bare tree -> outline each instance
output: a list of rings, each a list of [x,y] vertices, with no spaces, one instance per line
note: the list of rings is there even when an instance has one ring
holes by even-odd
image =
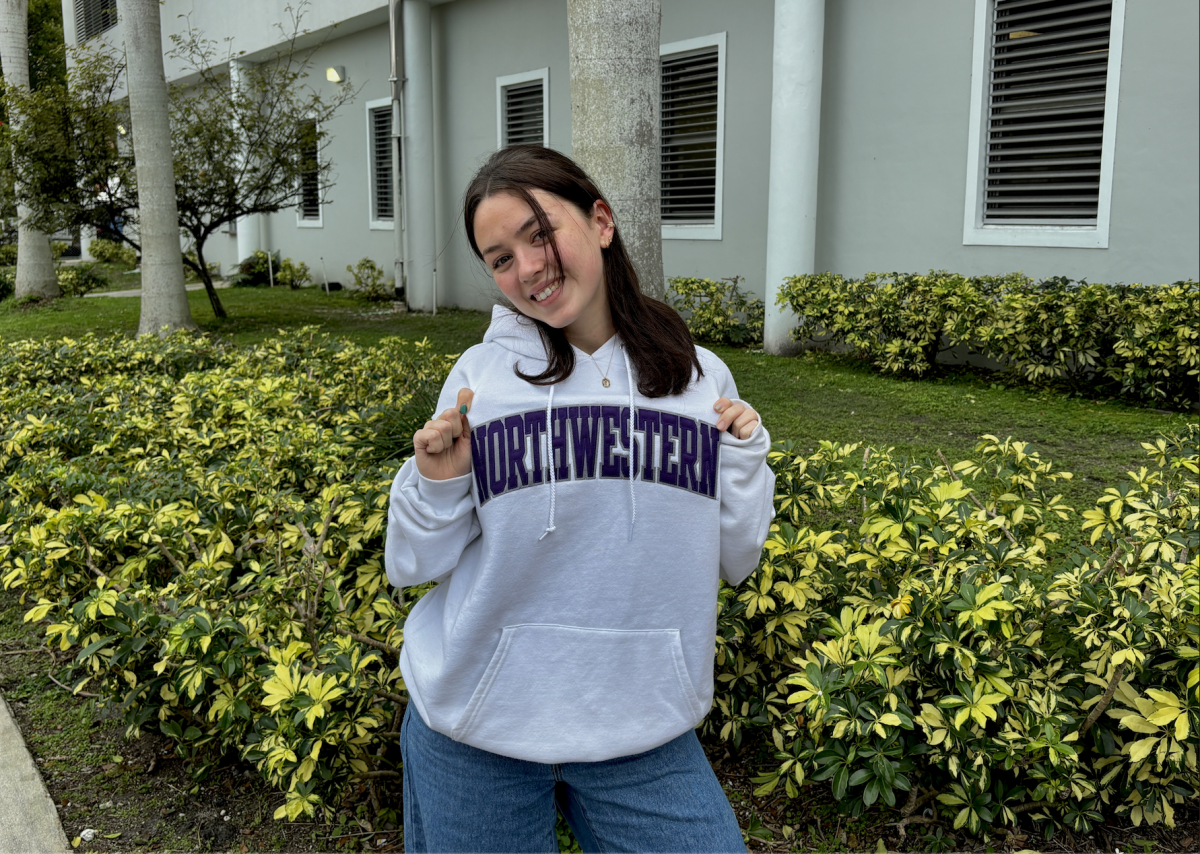
[[[301,27],[304,3],[292,11],[290,22],[277,24],[283,41],[276,55],[241,70],[236,86],[225,69],[238,57],[189,26],[184,34],[172,37],[171,55],[191,72],[189,86],[170,86],[168,107],[173,161],[176,248],[181,235],[191,244],[183,262],[203,280],[215,316],[227,317],[204,257],[206,241],[223,227],[247,215],[273,213],[314,199],[324,202],[335,179],[332,161],[322,153],[328,144],[328,122],[358,92],[345,85],[328,97],[305,82],[312,65],[310,49],[298,49],[297,41],[309,32]],[[135,143],[141,136],[123,94],[127,73],[125,59],[100,45],[72,50],[68,83],[21,96],[30,125],[14,136],[17,169],[31,189],[29,200],[35,222],[51,230],[123,222],[127,227],[112,234],[140,251],[146,228],[136,228],[146,215],[145,200],[124,133],[132,126]]]
[[[660,201],[660,121],[661,109],[659,52],[661,16],[661,0],[567,0],[572,118],[572,152],[575,159],[597,182],[613,206],[622,238],[640,275],[643,292],[661,301],[665,295],[662,257]]]
[[[15,286],[15,298],[28,296],[55,297],[61,293],[58,285],[48,235],[28,224],[29,210],[24,198],[24,188],[19,180],[14,185],[18,226],[18,253]],[[6,88],[17,90],[28,90],[30,81],[28,55],[28,0],[0,0],[0,60],[3,64]],[[22,121],[21,111],[9,103],[7,109],[10,123],[19,129]]]

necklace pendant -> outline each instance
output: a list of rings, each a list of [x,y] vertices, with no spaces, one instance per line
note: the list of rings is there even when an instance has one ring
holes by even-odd
[[[603,377],[602,382],[603,387],[608,388],[611,386],[611,382],[608,378],[604,378]]]

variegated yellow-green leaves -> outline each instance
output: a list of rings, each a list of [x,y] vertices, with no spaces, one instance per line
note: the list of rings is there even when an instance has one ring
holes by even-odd
[[[739,346],[762,346],[766,307],[758,298],[744,293],[738,288],[739,276],[717,281],[705,278],[677,277],[668,280],[668,300],[672,307],[681,312],[694,339],[700,343]]]
[[[935,367],[938,354],[954,348],[987,356],[1006,368],[1013,377],[1032,384],[1104,391],[1140,400],[1183,406],[1196,403],[1200,358],[1200,285],[1191,280],[1165,285],[1105,285],[1052,278],[1037,282],[1019,273],[996,277],[969,277],[933,270],[928,275],[867,273],[861,280],[830,273],[795,276],[786,280],[778,295],[779,304],[789,306],[801,320],[792,337],[799,341],[815,339],[851,346],[884,372],[922,376]]]
[[[875,803],[932,802],[952,826],[977,834],[990,826],[1038,818],[1084,831],[1107,813],[1172,825],[1175,807],[1197,787],[1196,728],[1200,703],[1197,662],[1198,552],[1197,428],[1145,444],[1151,463],[1108,491],[1063,540],[1077,516],[1056,491],[1067,478],[1024,442],[984,435],[969,460],[915,464],[884,452],[827,443],[806,456],[783,444],[771,453],[777,475],[776,516],[759,572],[737,590],[721,589],[716,710],[704,726],[740,747],[745,739],[771,738],[776,760],[755,778],[762,795],[781,787],[793,798],[807,781],[828,781],[841,805],[856,816]]]
[[[287,798],[276,817],[293,819],[334,808],[351,780],[398,756],[386,750],[404,691],[396,657],[404,616],[421,590],[393,593],[383,576],[382,555],[388,487],[413,433],[426,420],[454,357],[435,355],[425,346],[392,339],[370,349],[333,341],[308,328],[241,350],[193,336],[13,342],[0,351],[0,580],[25,598],[27,620],[43,624],[49,643],[73,654],[73,687],[97,692],[125,721],[131,737],[152,726],[174,740],[198,777],[227,753],[251,761]]]
[[[73,685],[96,692],[125,720],[130,736],[155,727],[172,739],[198,776],[225,754],[249,760],[286,798],[275,816],[292,820],[335,808],[349,783],[396,760],[391,735],[405,695],[396,657],[405,617],[425,588],[395,592],[386,585],[381,556],[389,484],[414,429],[426,420],[453,359],[395,339],[369,349],[329,340],[309,328],[243,350],[187,335],[6,343],[0,361],[0,581],[24,597],[27,619],[43,626],[49,644],[72,654]],[[777,475],[776,516],[758,571],[738,588],[720,587],[715,708],[703,727],[739,747],[749,740],[772,744],[775,761],[757,777],[761,792],[825,780],[850,812],[920,797],[965,831],[1041,817],[1082,831],[1111,812],[1170,825],[1177,805],[1196,791],[1198,581],[1197,430],[1147,443],[1148,465],[1112,487],[1080,523],[1056,490],[1067,477],[1022,441],[983,436],[969,459],[918,464],[878,450],[824,443],[812,454],[779,444],[769,456]]]

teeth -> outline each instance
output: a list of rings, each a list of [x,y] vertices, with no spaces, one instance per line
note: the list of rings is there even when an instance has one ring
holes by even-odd
[[[539,292],[533,295],[532,299],[539,302],[546,299],[560,287],[561,282],[557,280],[556,281]]]

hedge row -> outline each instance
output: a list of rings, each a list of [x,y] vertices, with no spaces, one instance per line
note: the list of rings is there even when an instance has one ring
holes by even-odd
[[[797,341],[823,340],[852,347],[884,372],[920,376],[934,368],[938,354],[954,348],[993,359],[1020,381],[1107,392],[1158,405],[1188,407],[1196,405],[1200,356],[1200,286],[1194,280],[1165,285],[1106,285],[1051,278],[1037,282],[1019,273],[996,277],[969,277],[933,270],[928,275],[869,273],[860,280],[830,273],[791,277],[777,296],[801,318],[792,336]]]
[[[349,783],[396,767],[395,733],[405,693],[396,655],[408,609],[431,585],[396,592],[381,570],[388,488],[414,428],[424,421],[453,359],[393,339],[365,349],[302,330],[241,350],[187,336],[12,343],[0,354],[0,580],[23,595],[28,619],[43,624],[49,642],[73,653],[73,685],[99,694],[135,735],[154,727],[173,739],[199,777],[224,756],[246,759],[287,796],[276,817],[293,819],[336,808]],[[778,477],[777,516],[759,572],[738,589],[720,588],[716,706],[703,727],[742,748],[769,745],[776,761],[758,771],[762,791],[780,787],[793,798],[812,780],[829,780],[844,809],[857,813],[878,801],[933,809],[974,833],[1029,817],[1083,829],[1113,812],[1171,825],[1175,805],[1196,793],[1197,672],[1197,452],[1195,432],[1148,445],[1153,461],[1082,516],[1078,544],[1058,542],[1043,520],[1074,517],[1053,490],[1061,474],[1021,443],[985,437],[968,461],[920,464],[829,442],[808,456],[782,444],[770,456]]]

